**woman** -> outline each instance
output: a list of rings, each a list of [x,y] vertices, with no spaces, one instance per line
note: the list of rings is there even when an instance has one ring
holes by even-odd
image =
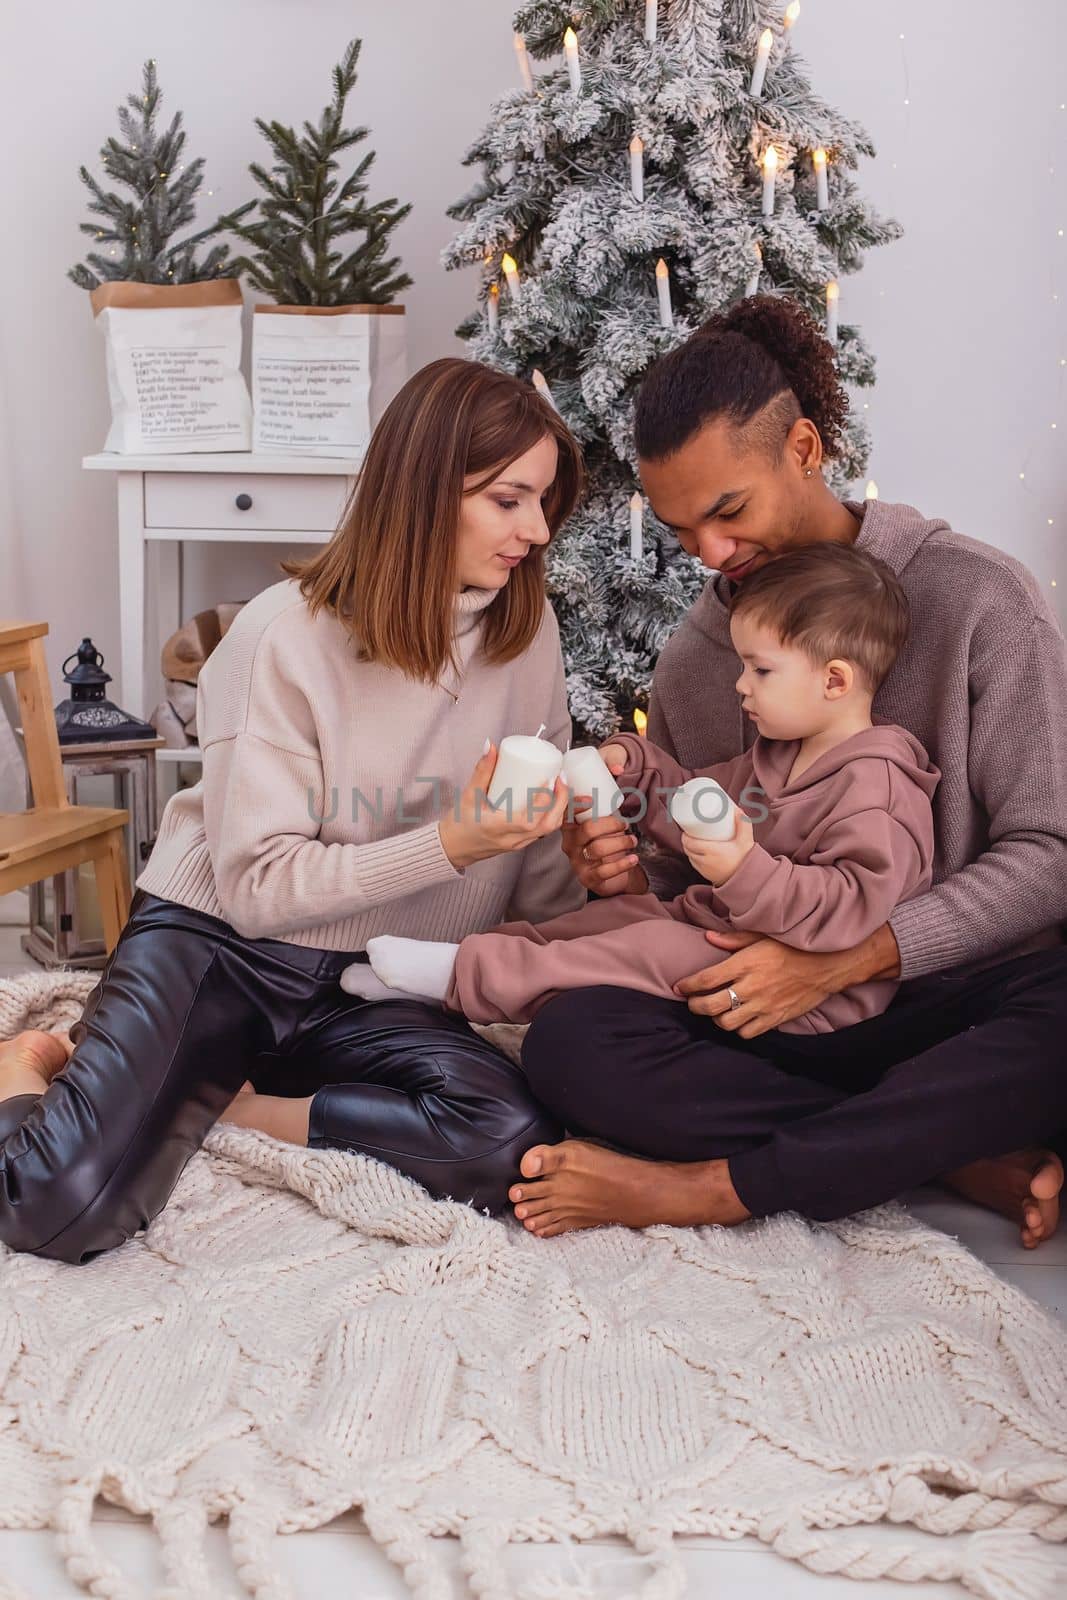
[[[12,1248],[79,1263],[125,1240],[160,1212],[187,1162],[221,1114],[297,1143],[362,1151],[391,1163],[438,1194],[499,1209],[524,1149],[561,1131],[532,1098],[520,1072],[461,1019],[414,999],[370,1000],[342,992],[337,977],[374,933],[397,932],[451,940],[511,918],[542,919],[582,905],[586,896],[560,846],[567,789],[559,782],[542,809],[490,810],[481,803],[501,736],[538,730],[560,745],[571,736],[558,629],[544,592],[544,551],[577,502],[583,477],[579,448],[553,408],[525,383],[476,363],[445,358],[416,373],[388,408],[373,436],[352,500],[330,545],[244,606],[201,672],[197,699],[204,776],[168,802],[125,927],[69,1040],[25,1034],[0,1055],[0,1239]]]

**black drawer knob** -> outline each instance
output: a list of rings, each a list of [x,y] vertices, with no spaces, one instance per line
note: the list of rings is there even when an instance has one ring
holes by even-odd
[[[252,498],[249,494],[242,492],[236,496],[235,503],[238,509],[245,511],[251,508],[253,503]]]

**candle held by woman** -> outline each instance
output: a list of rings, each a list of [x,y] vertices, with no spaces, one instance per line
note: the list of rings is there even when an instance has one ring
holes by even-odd
[[[778,166],[778,154],[774,145],[769,145],[762,159],[763,179],[762,206],[762,216],[769,217],[774,215],[775,203],[776,175]]]
[[[660,323],[662,327],[669,328],[673,326],[673,313],[670,288],[669,270],[664,259],[660,257],[656,269],[656,282]]]
[[[816,208],[820,211],[827,209],[829,202],[828,186],[827,153],[823,147],[819,147],[813,153],[812,157],[816,183]]]
[[[760,96],[763,88],[768,64],[773,44],[773,34],[768,27],[760,36],[757,52],[750,83],[750,94],[754,97]]]
[[[577,37],[572,27],[568,27],[564,36],[564,51],[571,89],[575,95],[580,93],[582,81],[581,67],[579,57]]]
[[[513,818],[532,821],[534,805],[544,806],[544,799],[534,802],[531,798],[532,791],[551,790],[562,768],[564,757],[556,746],[538,737],[511,734],[501,741],[493,774],[487,793],[488,802],[495,806],[504,805]]]
[[[643,158],[644,144],[639,136],[634,135],[629,145],[630,177],[631,190],[636,200],[643,201],[644,197],[644,175]]]

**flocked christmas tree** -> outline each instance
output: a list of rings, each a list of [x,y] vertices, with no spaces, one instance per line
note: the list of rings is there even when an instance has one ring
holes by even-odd
[[[471,356],[543,384],[585,449],[591,484],[584,502],[548,555],[549,592],[560,621],[571,708],[579,736],[604,739],[646,704],[655,658],[708,576],[640,502],[632,433],[633,401],[641,376],[656,357],[685,340],[708,315],[755,291],[791,295],[831,324],[841,376],[849,386],[873,383],[874,361],[857,327],[837,322],[839,277],[860,267],[863,248],[896,238],[899,226],[875,215],[851,177],[861,156],[875,153],[864,131],[816,97],[791,39],[800,6],[737,0],[530,0],[514,18],[520,84],[495,102],[488,125],[464,160],[484,166],[480,183],[448,212],[465,223],[442,257],[448,268],[477,263],[481,270],[480,309],[458,328]],[[832,480],[839,488],[865,471],[869,442],[862,418],[853,413]],[[564,61],[535,76],[530,59],[559,58]]]
[[[178,284],[234,276],[237,264],[229,260],[229,245],[219,242],[199,261],[196,248],[225,231],[221,220],[179,242],[174,237],[194,221],[196,197],[203,182],[203,157],[187,162],[181,158],[186,138],[178,111],[166,129],[159,131],[155,122],[161,99],[154,60],[144,63],[142,93],[129,95],[117,113],[122,137],[109,136],[99,155],[106,174],[130,191],[131,199],[102,186],[83,165],[78,171],[93,196],[88,207],[101,221],[79,224],[80,230],[101,245],[67,273],[78,286],[92,291],[103,281],[121,280],[158,284]],[[239,218],[252,207],[246,206],[236,214]]]
[[[345,181],[338,183],[339,156],[368,137],[367,127],[344,128],[345,103],[356,81],[361,40],[350,42],[340,64],[333,69],[333,101],[323,109],[317,126],[305,120],[302,136],[280,122],[256,119],[256,125],[270,146],[274,159],[270,170],[255,162],[248,168],[264,192],[255,221],[241,224],[236,215],[223,219],[255,251],[236,262],[253,287],[281,304],[316,306],[389,303],[413,281],[397,269],[398,257],[386,257],[391,233],[412,209],[392,198],[371,203],[367,197],[367,178],[376,155],[368,151]],[[364,235],[347,253],[332,247],[355,233]]]

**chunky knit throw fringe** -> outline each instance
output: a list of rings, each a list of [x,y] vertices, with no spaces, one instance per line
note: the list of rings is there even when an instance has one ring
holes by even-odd
[[[257,1600],[289,1600],[293,1592],[272,1558],[272,1535],[319,1527],[354,1505],[419,1600],[453,1596],[438,1538],[459,1536],[469,1592],[481,1600],[590,1600],[589,1575],[571,1569],[517,1583],[506,1569],[508,1541],[580,1541],[616,1532],[631,1541],[630,1600],[675,1600],[686,1588],[674,1534],[749,1535],[816,1572],[865,1579],[956,1580],[984,1600],[1035,1600],[1055,1592],[1056,1542],[1067,1538],[1067,1337],[1059,1325],[955,1242],[890,1206],[826,1227],[787,1215],[737,1229],[607,1228],[536,1242],[515,1223],[429,1196],[389,1167],[349,1153],[303,1149],[218,1124],[150,1229],[80,1268],[0,1248],[0,1527],[54,1529],[71,1578],[101,1600],[134,1600],[141,1593],[100,1549],[91,1526],[96,1495],[153,1518],[169,1579],[159,1600],[220,1600],[204,1559],[205,1527],[225,1516],[239,1585]],[[0,983],[0,1037],[30,1026],[61,1030],[78,1016],[95,975],[70,971]],[[876,1522],[911,1525],[910,1538],[874,1541],[864,1530]],[[2,1600],[24,1596],[0,1571]]]

